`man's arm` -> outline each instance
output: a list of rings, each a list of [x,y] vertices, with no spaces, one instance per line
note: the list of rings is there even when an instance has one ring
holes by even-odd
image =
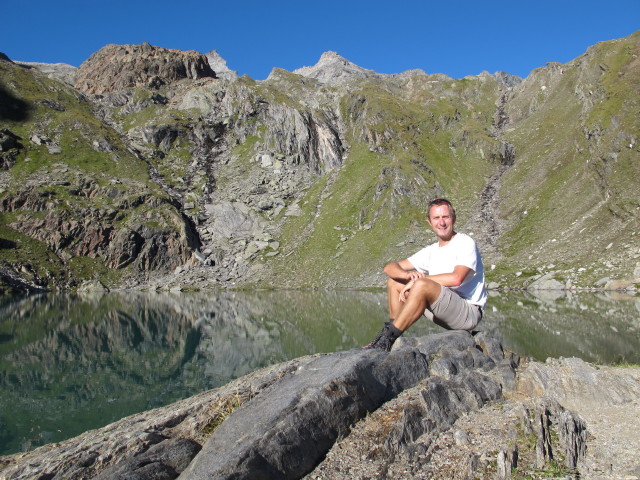
[[[426,275],[415,270],[414,267],[408,259],[405,259],[387,264],[384,268],[384,273],[391,278],[402,283],[406,283],[412,281],[414,281],[418,278],[426,277]]]
[[[469,273],[474,271],[472,269],[466,266],[460,265],[456,265],[452,273],[446,273],[435,275],[431,275],[427,277],[443,286],[452,287],[456,287],[461,285]]]
[[[416,271],[411,263],[408,259],[398,261],[387,264],[384,269],[384,273],[391,278],[403,283],[413,281],[419,278],[428,278],[444,286],[451,287],[460,286],[466,277],[472,269],[466,266],[460,265],[456,265],[451,273],[446,273],[435,275],[426,275]]]
[[[454,271],[450,273],[439,274],[435,275],[425,275],[421,274],[423,277],[428,278],[443,286],[450,287],[460,286],[468,274],[473,271],[471,268],[461,265],[454,266]],[[402,290],[399,297],[401,302],[405,302],[409,291],[415,283],[415,279],[410,279]]]

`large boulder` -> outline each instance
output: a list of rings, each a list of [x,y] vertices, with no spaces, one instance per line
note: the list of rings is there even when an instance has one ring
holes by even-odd
[[[496,365],[490,357],[478,349],[472,336],[466,332],[449,332],[417,341],[402,342],[389,354],[376,350],[355,350],[318,357],[247,404],[218,427],[198,455],[180,477],[184,479],[287,479],[300,478],[311,471],[339,438],[346,436],[354,424],[405,390],[414,386],[437,371],[458,378],[458,372],[466,372],[456,383],[455,392],[436,381],[435,388],[429,390],[432,418],[427,422],[419,421],[408,428],[413,431],[435,425],[441,428],[451,424],[459,416],[501,397],[501,384],[494,379],[474,373],[476,369],[490,369]]]

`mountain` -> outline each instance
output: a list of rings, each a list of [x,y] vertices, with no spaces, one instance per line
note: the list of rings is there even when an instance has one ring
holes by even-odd
[[[382,75],[372,70],[365,69],[354,64],[333,51],[329,51],[322,54],[317,64],[310,67],[304,67],[294,70],[292,73],[315,79],[322,83],[339,83],[344,80],[351,79],[382,78]]]
[[[640,280],[637,180],[640,172],[638,103],[640,32],[622,39],[599,43],[568,64],[546,64],[524,79],[502,72],[455,79],[418,70],[389,75],[361,68],[333,52],[324,53],[317,64],[290,72],[277,68],[262,82],[226,70],[226,62],[217,55],[164,49],[148,45],[108,45],[90,57],[74,74],[75,87],[6,59],[0,61],[0,193],[0,267],[5,283],[45,288],[78,286],[89,281],[112,287],[143,284],[164,288],[182,285],[200,288],[231,285],[289,287],[361,287],[382,285],[381,267],[390,260],[404,258],[432,240],[424,220],[426,202],[434,197],[447,196],[457,206],[458,230],[474,235],[484,255],[489,283],[506,287],[631,287]]]
[[[226,63],[226,60],[223,59],[216,50],[212,50],[206,54],[207,59],[210,66],[214,71],[217,77],[222,78],[229,80],[235,80],[238,76],[237,72],[229,69]]]

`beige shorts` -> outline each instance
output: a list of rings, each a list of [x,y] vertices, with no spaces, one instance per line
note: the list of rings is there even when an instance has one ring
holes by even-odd
[[[479,306],[469,303],[458,295],[451,289],[446,287],[442,287],[438,298],[423,314],[435,323],[447,329],[454,330],[465,330],[470,331],[476,327],[482,317],[482,310]]]

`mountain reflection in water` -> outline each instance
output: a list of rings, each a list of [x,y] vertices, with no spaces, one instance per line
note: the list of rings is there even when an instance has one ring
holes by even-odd
[[[3,298],[0,302],[0,455],[64,439],[117,420],[130,414],[160,406],[224,384],[259,368],[304,355],[350,349],[367,343],[386,319],[386,297],[383,291],[219,291],[193,294],[115,293],[94,296],[48,295]],[[543,361],[548,357],[576,356],[595,363],[640,363],[640,298],[621,295],[590,294],[566,295],[562,292],[512,293],[492,294],[480,329],[490,331],[508,350]],[[422,319],[407,334],[414,336],[443,331]]]

